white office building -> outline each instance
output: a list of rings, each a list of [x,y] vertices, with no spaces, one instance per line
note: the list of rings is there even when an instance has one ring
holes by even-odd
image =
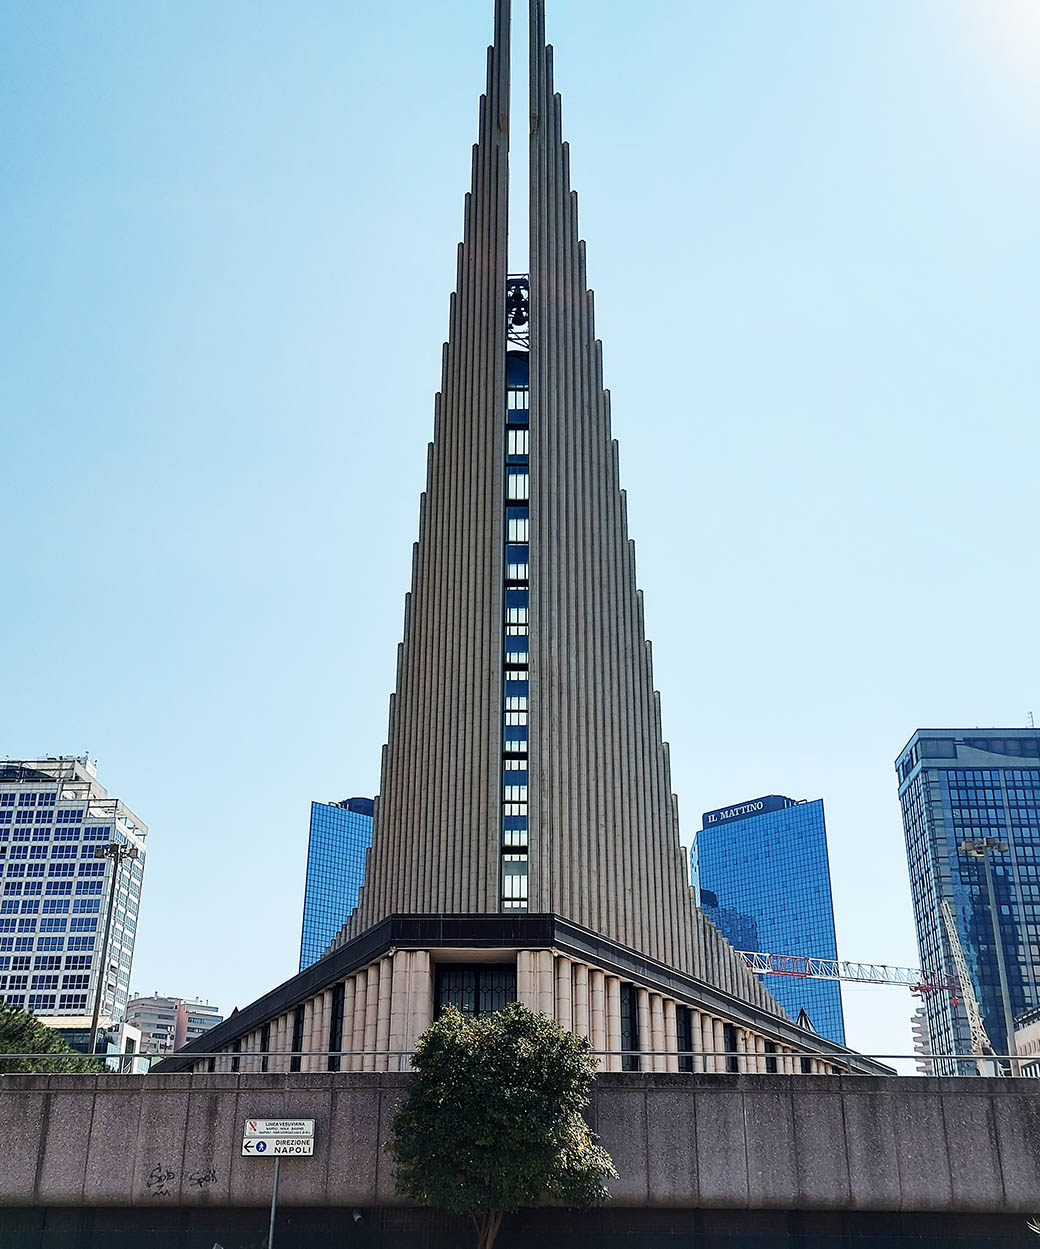
[[[0,761],[0,998],[40,1016],[91,1016],[97,1002],[102,1019],[121,1019],[127,1003],[143,876],[147,827],[119,800],[109,796],[86,758],[66,756],[30,761]],[[115,843],[128,853],[96,853]],[[107,949],[101,949],[108,927]]]
[[[202,1035],[224,1019],[216,1006],[203,1001],[162,996],[157,993],[149,997],[136,997],[129,1001],[126,1008],[126,1021],[140,1030],[142,1048],[150,1053],[170,1053]]]

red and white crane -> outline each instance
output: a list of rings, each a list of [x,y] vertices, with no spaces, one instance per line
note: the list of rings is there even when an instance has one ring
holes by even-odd
[[[944,899],[941,905],[942,917],[957,974],[955,980],[932,976],[920,969],[879,964],[832,960],[765,952],[737,951],[739,957],[743,958],[751,971],[757,974],[828,980],[843,982],[904,987],[919,996],[939,991],[948,992],[954,1006],[963,1001],[969,1024],[972,1053],[977,1058],[993,1054],[993,1049],[986,1032],[949,903]]]
[[[830,980],[857,983],[906,987],[918,995],[943,990],[955,998],[961,995],[961,987],[958,981],[933,977],[920,969],[879,964],[833,960],[764,952],[738,951],[738,955],[744,959],[751,971],[758,974]]]

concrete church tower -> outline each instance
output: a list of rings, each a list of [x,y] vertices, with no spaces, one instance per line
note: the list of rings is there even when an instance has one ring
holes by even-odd
[[[585,263],[553,75],[542,0],[531,0],[529,399],[528,481],[526,538],[529,667],[525,672],[527,842],[509,861],[526,869],[527,911],[556,914],[664,963],[738,989],[749,1000],[773,1010],[771,999],[694,907],[678,833],[676,806],[627,522]],[[390,914],[498,912],[508,908],[503,875],[503,815],[504,622],[507,563],[503,524],[507,503],[507,217],[509,162],[509,0],[498,0],[458,269],[413,567],[365,888],[341,943]]]
[[[325,956],[206,1036],[208,1046],[228,1053],[226,1070],[386,1070],[448,1002],[476,1015],[517,998],[590,1037],[608,1069],[821,1072],[872,1067],[835,1044],[796,1027],[696,906],[689,886],[634,562],[585,265],[541,0],[530,0],[530,273],[508,275],[510,0],[495,0],[495,30],[479,121],[428,466],[366,875],[356,908]],[[225,1062],[192,1059],[190,1046],[162,1069]]]

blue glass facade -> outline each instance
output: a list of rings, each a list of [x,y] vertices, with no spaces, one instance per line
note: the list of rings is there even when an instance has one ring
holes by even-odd
[[[1001,946],[1004,952],[1012,1017],[1016,1017],[1040,1005],[1037,989],[1040,963],[1040,733],[1026,729],[923,729],[916,732],[896,762],[921,966],[937,979],[954,978],[956,971],[940,913],[940,901],[948,899],[989,1038],[996,1053],[1009,1052],[984,863],[960,851],[961,842],[990,838],[1008,845],[1007,852],[992,852],[990,857]],[[926,999],[931,1044],[935,1053],[964,1054],[972,1052],[965,1009],[946,993],[933,992]]]
[[[339,803],[325,804],[312,801],[300,955],[300,971],[319,959],[355,907],[364,875],[366,853],[372,844],[373,800],[365,798],[351,798]]]
[[[691,871],[705,914],[737,949],[835,959],[837,954],[823,801],[797,802],[779,795],[773,795],[705,813],[691,853]],[[846,1044],[840,989],[838,982],[766,975],[762,980],[793,1020],[804,1010],[818,1034],[841,1044]]]

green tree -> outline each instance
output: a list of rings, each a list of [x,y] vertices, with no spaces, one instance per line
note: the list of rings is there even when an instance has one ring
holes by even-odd
[[[618,1176],[608,1153],[598,1145],[582,1116],[597,1065],[587,1039],[565,1031],[548,1016],[515,1003],[500,1011],[469,1021],[451,1007],[420,1037],[411,1063],[416,1070],[403,1105],[392,1123],[393,1140],[386,1147],[395,1161],[395,1181],[400,1194],[471,1218],[479,1249],[491,1249],[505,1214],[550,1199],[572,1207],[588,1207],[608,1199],[607,1179]]]
[[[33,1014],[19,1007],[0,1002],[0,1073],[96,1073],[107,1069],[95,1059],[76,1054],[59,1033],[45,1025]],[[3,1059],[4,1054],[38,1054],[40,1058]]]

